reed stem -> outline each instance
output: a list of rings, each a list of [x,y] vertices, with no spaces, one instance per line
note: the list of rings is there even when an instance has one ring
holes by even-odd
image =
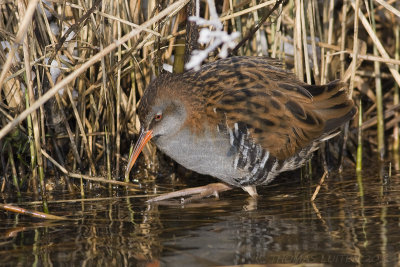
[[[377,130],[378,156],[381,161],[384,159],[385,153],[385,143],[384,128],[383,107],[382,86],[381,77],[380,64],[378,61],[374,61],[375,84],[376,97],[377,117]],[[376,33],[375,12],[374,7],[373,0],[370,0],[370,7],[372,27],[374,33]],[[378,54],[376,45],[374,42],[373,47],[373,53],[376,57]]]

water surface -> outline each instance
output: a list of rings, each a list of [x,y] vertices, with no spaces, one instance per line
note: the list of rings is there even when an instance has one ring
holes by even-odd
[[[69,221],[47,221],[0,211],[0,266],[7,266],[72,266],[216,266],[248,264],[300,264],[326,266],[395,266],[400,264],[400,175],[389,175],[384,172],[372,171],[358,177],[350,173],[345,175],[332,174],[325,182],[315,202],[309,201],[319,179],[301,180],[295,172],[259,190],[261,197],[256,201],[239,189],[222,193],[219,200],[212,198],[189,204],[168,203],[157,205],[145,203],[146,197],[156,187],[160,191],[170,191],[188,186],[184,184],[173,184],[168,181],[144,184],[140,191],[128,191],[122,188],[106,188],[89,191],[84,198],[77,194],[55,191],[50,194],[49,207],[51,213],[74,219]],[[32,204],[33,196],[24,195],[19,201],[8,195],[2,195],[3,202],[10,203],[29,209],[41,210],[40,203]],[[201,185],[214,180],[201,179],[197,181],[190,181],[190,186]]]

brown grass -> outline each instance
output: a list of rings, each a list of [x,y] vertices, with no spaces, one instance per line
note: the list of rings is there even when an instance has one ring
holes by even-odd
[[[22,190],[45,193],[48,176],[60,175],[67,187],[72,188],[73,178],[95,176],[101,182],[119,179],[125,167],[131,141],[139,130],[136,106],[148,82],[160,73],[163,63],[174,65],[186,36],[187,0],[94,1],[93,6],[87,6],[81,1],[0,1],[0,41],[9,43],[10,47],[0,50],[1,73],[0,78],[0,143],[1,151],[0,174],[0,191],[18,192]],[[356,158],[357,133],[361,133],[364,155],[370,155],[371,150],[380,159],[392,159],[394,168],[399,169],[399,95],[399,61],[400,4],[393,0],[362,1],[358,0],[332,1],[292,0],[277,9],[238,51],[239,55],[267,55],[280,58],[303,80],[309,83],[323,83],[339,78],[349,83],[356,104],[362,103],[363,109],[359,120],[364,122],[357,132],[358,118],[344,131],[348,136],[346,150]],[[222,21],[227,32],[240,31],[244,37],[276,1],[249,0],[237,1],[222,0],[215,2]],[[155,161],[155,150],[151,146],[144,152],[147,162]],[[201,16],[208,16],[206,1],[201,1]],[[57,69],[61,74],[53,81],[52,75]],[[69,30],[51,32],[55,26]],[[47,10],[52,17],[45,16]]]

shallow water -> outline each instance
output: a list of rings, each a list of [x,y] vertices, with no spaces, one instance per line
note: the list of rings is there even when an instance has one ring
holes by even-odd
[[[383,172],[373,171],[362,176],[333,174],[326,180],[314,204],[310,200],[319,178],[301,181],[296,172],[259,190],[261,197],[256,201],[239,189],[222,193],[219,200],[212,198],[184,205],[169,202],[164,205],[145,204],[147,190],[155,185],[148,185],[138,192],[113,189],[94,190],[83,199],[78,195],[72,195],[65,192],[53,192],[49,201],[50,213],[65,216],[76,220],[64,221],[47,221],[0,211],[0,266],[28,265],[47,266],[83,266],[209,266],[251,264],[294,264],[303,263],[310,265],[317,263],[321,266],[395,266],[400,264],[400,175],[389,176]],[[32,198],[26,195],[18,201],[2,194],[3,201],[29,209],[41,210],[39,203],[33,205],[28,203]],[[169,183],[156,184],[161,191],[171,191],[177,188]],[[214,180],[201,180],[196,183],[191,182],[190,186],[203,184]]]

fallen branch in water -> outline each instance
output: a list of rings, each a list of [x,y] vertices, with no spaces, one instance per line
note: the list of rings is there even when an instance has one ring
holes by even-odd
[[[53,215],[37,211],[28,210],[20,207],[4,204],[0,204],[0,209],[16,213],[27,215],[37,218],[52,220],[68,220],[68,218],[60,216]]]

